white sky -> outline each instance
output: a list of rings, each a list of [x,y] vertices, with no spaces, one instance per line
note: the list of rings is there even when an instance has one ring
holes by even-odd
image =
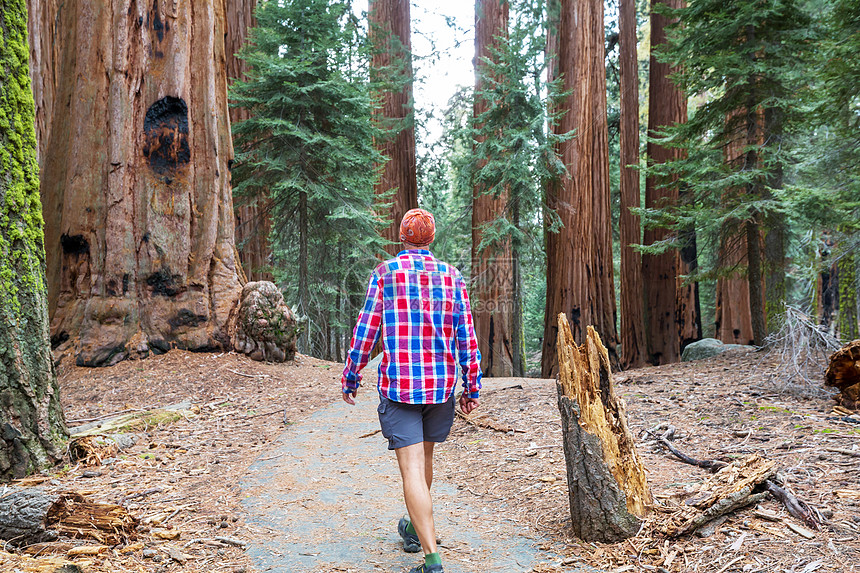
[[[416,111],[421,114],[431,110],[437,119],[428,123],[426,145],[432,145],[441,135],[441,125],[438,121],[449,100],[461,86],[473,86],[474,80],[472,61],[474,53],[474,0],[413,0],[411,4],[411,35],[414,67],[417,79],[414,89]],[[357,12],[367,12],[367,0],[358,0],[352,7]]]

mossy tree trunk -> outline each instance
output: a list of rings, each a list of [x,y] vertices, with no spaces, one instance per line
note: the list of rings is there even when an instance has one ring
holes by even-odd
[[[31,0],[41,10],[31,20],[50,24],[31,44],[38,65],[33,74],[41,96],[36,110],[40,136],[42,194],[45,206],[47,263],[52,342],[71,341],[78,364],[95,366],[175,348],[203,350],[229,347],[228,326],[235,312],[241,288],[235,250],[230,174],[233,153],[228,116],[225,42],[227,2],[116,2]]]
[[[45,271],[44,228],[40,201],[36,142],[34,126],[34,103],[28,71],[27,11],[24,0],[0,0],[0,144],[0,289],[0,482],[21,476],[60,460],[63,450],[63,440],[67,432],[59,399],[59,391],[49,345]]]

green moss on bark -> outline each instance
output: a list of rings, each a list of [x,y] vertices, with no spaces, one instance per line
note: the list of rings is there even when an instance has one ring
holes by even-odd
[[[29,79],[26,5],[23,0],[0,0],[0,479],[21,476],[60,459],[66,429],[59,401],[59,393],[50,350],[46,293],[44,235],[39,186],[34,119],[34,104]]]
[[[856,264],[857,257],[853,252],[843,256],[837,264],[839,281],[839,299],[838,332],[843,342],[847,343],[860,337],[860,326],[858,326],[858,290]]]

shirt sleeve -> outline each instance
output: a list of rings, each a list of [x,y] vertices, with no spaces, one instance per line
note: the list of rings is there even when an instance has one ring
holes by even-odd
[[[368,362],[372,351],[380,335],[380,327],[382,316],[382,298],[379,283],[379,276],[375,271],[371,276],[363,307],[359,315],[353,334],[342,377],[342,392],[347,393],[355,392],[359,386],[362,377],[360,372]]]
[[[469,298],[462,277],[458,277],[459,287],[459,312],[457,328],[457,337],[458,359],[461,368],[465,395],[470,398],[478,399],[481,386],[482,373],[480,367],[481,357],[474,328]]]

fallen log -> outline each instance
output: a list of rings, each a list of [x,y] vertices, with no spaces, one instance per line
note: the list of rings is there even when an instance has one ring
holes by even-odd
[[[644,468],[636,451],[633,434],[628,430],[624,403],[614,392],[609,356],[598,335],[591,326],[587,327],[585,344],[577,347],[565,315],[560,313],[558,340],[559,378],[557,387],[567,473],[572,528],[576,536],[586,541],[615,542],[637,535],[651,499]]]
[[[820,530],[821,526],[819,521],[810,507],[787,490],[781,487],[771,479],[771,475],[760,481],[760,490],[769,494],[785,506],[790,515],[800,520],[813,529]],[[698,460],[678,450],[668,439],[674,434],[675,428],[671,426],[662,436],[655,436],[661,444],[665,446],[670,452],[682,462],[706,469],[712,472],[718,472],[731,464],[717,460]],[[737,509],[743,506],[735,506],[723,514]],[[756,500],[750,500],[746,505]]]
[[[135,532],[139,521],[124,508],[117,505],[92,502],[76,493],[51,494],[40,488],[14,489],[0,498],[0,537],[13,545],[21,546],[57,540],[60,535],[73,538],[87,538],[96,540],[105,545],[116,545],[135,538]]]
[[[856,410],[860,409],[860,339],[851,342],[830,356],[828,368],[825,373],[825,386],[836,387],[841,393],[835,397],[837,403],[845,408]]]

